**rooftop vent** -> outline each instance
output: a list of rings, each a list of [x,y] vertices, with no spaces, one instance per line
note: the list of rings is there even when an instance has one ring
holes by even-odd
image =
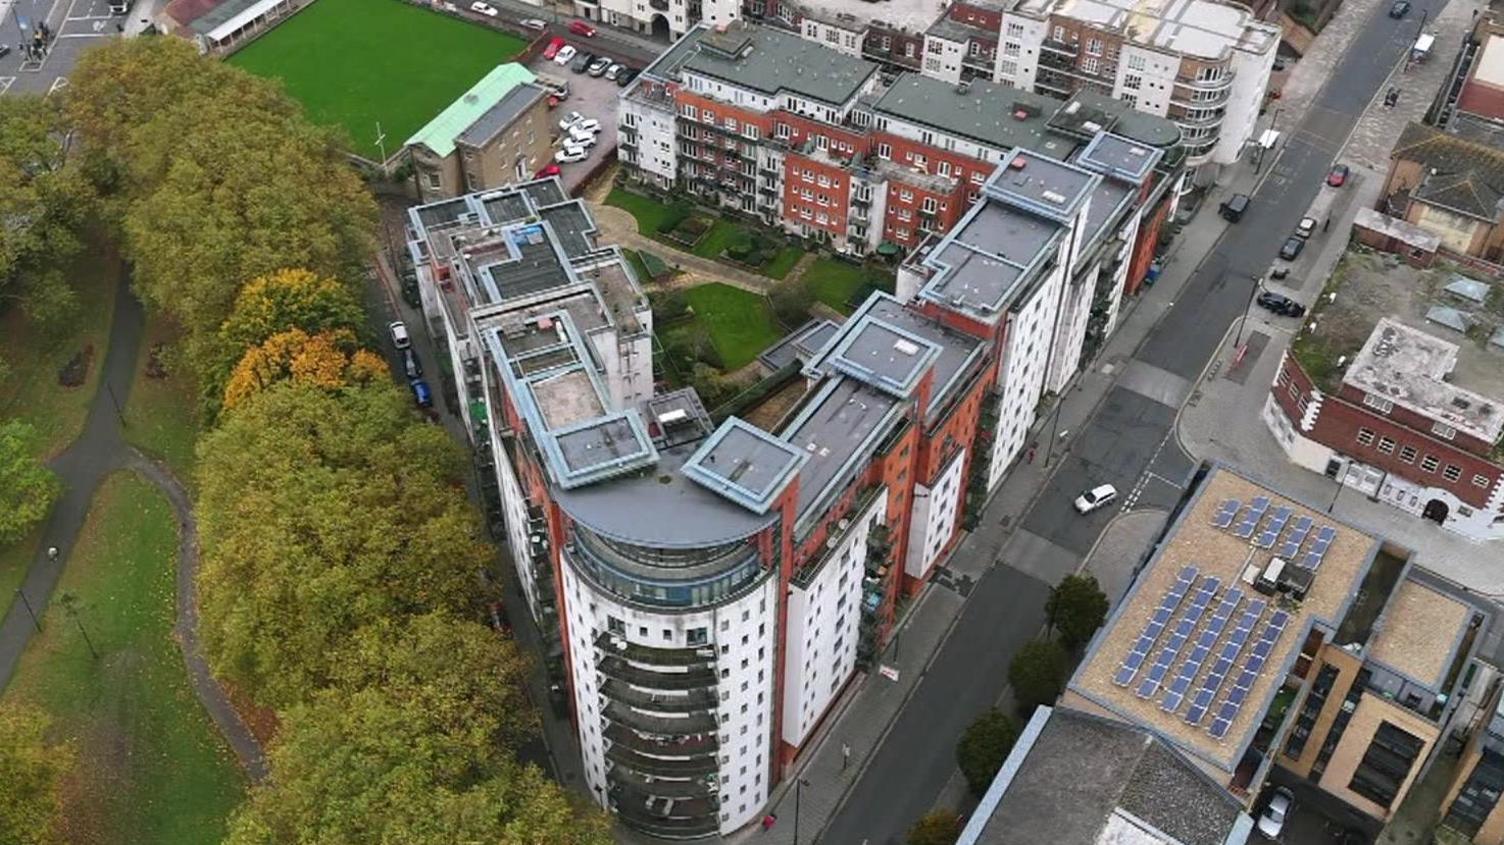
[[[1088,131],[1094,133],[1099,131],[1103,128],[1102,125],[1094,121],[1084,121],[1082,124],[1082,128]]]
[[[1044,191],[1042,194],[1043,199],[1057,205],[1063,205],[1066,201],[1067,198],[1063,195],[1053,191]]]
[[[1027,158],[1021,155],[1012,159],[1009,163],[1009,168],[1015,170],[1023,170],[1027,164]]]
[[[916,355],[919,351],[919,347],[910,341],[904,339],[900,339],[895,342],[893,347],[896,351],[909,356]]]
[[[956,93],[963,95],[968,94],[970,87],[970,81],[961,81],[956,87]]]

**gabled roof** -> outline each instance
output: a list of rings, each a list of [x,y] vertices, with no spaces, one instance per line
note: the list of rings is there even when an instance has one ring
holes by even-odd
[[[502,101],[514,88],[535,81],[535,75],[519,63],[508,63],[497,66],[406,141],[407,145],[424,145],[439,157],[446,157],[453,153],[456,139],[492,108]]]
[[[1500,189],[1481,181],[1478,173],[1470,171],[1462,174],[1438,173],[1425,179],[1412,193],[1413,197],[1427,203],[1444,207],[1468,215],[1491,221],[1495,218],[1499,203],[1504,194]]]
[[[1431,171],[1413,193],[1415,199],[1456,210],[1462,213],[1491,220],[1495,218],[1499,201],[1504,197],[1504,150],[1454,135],[1412,121],[1403,131],[1391,154],[1392,159],[1417,163]]]

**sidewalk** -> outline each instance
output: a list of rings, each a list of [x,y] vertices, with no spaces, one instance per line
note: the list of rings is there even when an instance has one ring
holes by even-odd
[[[635,217],[623,209],[590,201],[589,206],[599,228],[598,238],[604,243],[613,243],[625,248],[653,253],[680,272],[669,285],[686,288],[714,282],[721,282],[755,293],[764,294],[776,283],[773,279],[714,260],[700,257],[639,233]]]

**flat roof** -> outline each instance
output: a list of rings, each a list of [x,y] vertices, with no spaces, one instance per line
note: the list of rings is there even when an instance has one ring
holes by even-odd
[[[1460,643],[1473,615],[1473,607],[1413,579],[1405,579],[1396,589],[1384,611],[1376,633],[1370,638],[1364,658],[1377,662],[1432,690],[1440,691]]]
[[[984,354],[986,344],[980,338],[948,328],[916,311],[905,307],[889,295],[875,291],[857,313],[866,313],[934,344],[939,351],[932,368],[934,377],[929,405],[925,410],[927,423],[935,423],[935,417],[946,402],[963,383],[962,375]]]
[[[455,141],[476,147],[483,146],[507,128],[524,112],[547,94],[541,87],[531,84],[523,84],[512,88],[497,103],[487,110],[458,135]]]
[[[1263,53],[1276,47],[1280,37],[1278,29],[1259,22],[1249,8],[1240,4],[1210,0],[1022,0],[1017,9],[1037,16],[1057,15],[1123,34],[1133,43],[1200,58],[1223,59],[1234,49]]]
[[[1504,87],[1504,38],[1496,33],[1488,33],[1481,54],[1477,59],[1472,72],[1472,79],[1497,87]]]
[[[1089,199],[1101,176],[1083,167],[1041,155],[1031,150],[1017,148],[1008,153],[984,185],[984,193],[991,197],[1004,200],[1013,206],[1060,222],[1069,222]]]
[[[836,334],[839,327],[833,321],[826,319],[812,319],[793,332],[781,339],[758,356],[758,360],[771,369],[777,370],[796,362],[804,363],[810,361]]]
[[[757,25],[738,20],[727,26],[724,32],[710,31],[700,37],[697,46],[682,64],[681,70],[718,78],[738,86],[773,95],[785,92],[817,100],[830,105],[841,105],[852,99],[880,67],[875,63],[846,54],[780,29]]]
[[[1104,130],[1110,130],[1117,135],[1162,149],[1174,146],[1181,139],[1181,130],[1172,120],[1140,111],[1123,101],[1084,88],[1075,92],[1055,113],[1049,121],[1051,128],[1061,131],[1090,136]]]
[[[807,457],[803,452],[786,441],[732,416],[702,444],[684,465],[682,472],[712,491],[758,514],[766,513],[795,477]]]
[[[1375,394],[1431,419],[1442,421],[1458,430],[1490,443],[1496,442],[1504,431],[1504,407],[1500,401],[1446,382],[1458,364],[1460,345],[1385,317],[1378,321],[1368,339],[1346,370],[1342,381],[1367,393]]]
[[[981,79],[968,82],[964,90],[955,84],[914,73],[903,73],[873,105],[874,112],[925,126],[1001,150],[1023,147],[1063,159],[1077,146],[1073,141],[1050,134],[1046,129],[1049,119],[1059,107],[1059,100]]]
[[[924,298],[956,308],[985,321],[995,322],[1006,309],[1012,298],[1059,237],[1064,228],[1058,222],[1014,209],[1001,202],[985,197],[968,211],[967,215],[921,259],[921,263],[935,271],[921,293]]]
[[[935,7],[919,2],[907,2],[878,4],[867,0],[815,0],[800,6],[800,12],[823,21],[830,20],[844,26],[850,23],[857,23],[864,26],[870,22],[888,28],[921,33],[938,15]]]
[[[1136,185],[1142,185],[1163,156],[1163,150],[1108,132],[1098,132],[1075,159],[1076,164],[1114,179]]]
[[[783,439],[806,452],[807,460],[799,472],[798,519],[803,522],[838,482],[844,480],[875,448],[877,442],[901,417],[899,399],[874,389],[855,379],[837,376],[827,378],[817,393],[782,433]]]
[[[908,398],[939,354],[938,346],[918,336],[866,314],[863,318],[848,322],[849,327],[831,351],[822,357],[819,365],[823,368],[845,374],[899,398]]]
[[[1068,686],[1068,691],[1117,716],[1152,731],[1181,750],[1231,776],[1258,729],[1273,698],[1300,651],[1313,623],[1337,630],[1381,546],[1380,540],[1263,486],[1220,465],[1211,470],[1093,644]],[[1275,603],[1256,591],[1244,578],[1253,566],[1262,571],[1300,525],[1307,525],[1300,549],[1313,548],[1325,531],[1329,538],[1304,600],[1296,604]],[[1235,502],[1235,517],[1227,529],[1213,523],[1227,502]],[[1271,548],[1262,548],[1259,538],[1282,515],[1281,527]],[[1259,515],[1249,540],[1236,533],[1253,508]],[[1177,641],[1175,631],[1189,621],[1189,636]],[[1228,648],[1240,628],[1246,631],[1242,645]],[[1211,648],[1203,654],[1197,647],[1210,631]],[[1183,674],[1190,682],[1174,687]],[[1167,670],[1154,669],[1168,660]]]

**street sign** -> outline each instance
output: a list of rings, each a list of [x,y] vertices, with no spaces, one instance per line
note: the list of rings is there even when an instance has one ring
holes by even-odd
[[[879,671],[880,675],[893,682],[898,682],[900,675],[898,669],[885,665],[881,665]]]

